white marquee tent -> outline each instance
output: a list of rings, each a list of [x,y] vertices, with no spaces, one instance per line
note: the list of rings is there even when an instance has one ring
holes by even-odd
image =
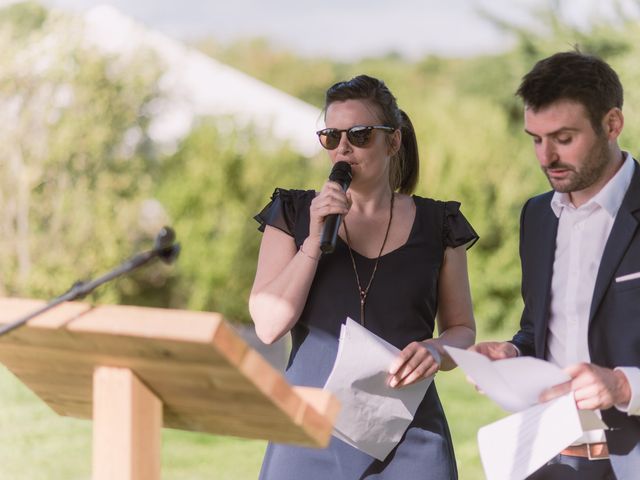
[[[240,126],[252,125],[259,132],[269,132],[274,138],[287,143],[295,150],[306,156],[312,156],[318,152],[320,147],[314,132],[321,127],[322,119],[319,109],[220,62],[161,33],[146,28],[110,6],[102,5],[88,10],[84,16],[84,38],[106,53],[118,55],[133,55],[142,48],[149,48],[161,62],[163,70],[159,84],[163,99],[155,110],[150,129],[151,138],[161,144],[174,143],[188,133],[194,122],[199,116],[229,117]]]

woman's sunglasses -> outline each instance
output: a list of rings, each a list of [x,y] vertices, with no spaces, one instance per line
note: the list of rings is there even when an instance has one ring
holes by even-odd
[[[373,130],[382,130],[391,133],[395,131],[393,127],[378,125],[372,126],[356,126],[346,129],[326,128],[316,132],[321,144],[325,149],[330,150],[337,148],[340,143],[342,132],[346,132],[347,138],[350,144],[356,147],[363,147],[367,146],[371,139]]]

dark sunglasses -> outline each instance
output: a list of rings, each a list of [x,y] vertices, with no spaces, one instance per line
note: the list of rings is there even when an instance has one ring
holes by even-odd
[[[350,144],[356,147],[365,147],[371,140],[373,129],[382,130],[391,133],[395,131],[393,127],[378,125],[372,126],[356,126],[346,129],[326,128],[316,132],[317,135],[321,144],[325,149],[330,150],[337,148],[340,143],[342,132],[346,132],[347,138]]]

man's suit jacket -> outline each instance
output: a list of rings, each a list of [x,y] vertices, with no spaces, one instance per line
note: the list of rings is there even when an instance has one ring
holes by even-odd
[[[592,363],[609,368],[624,366],[640,367],[640,278],[618,283],[615,278],[640,271],[640,166],[636,163],[632,180],[616,217],[604,250],[596,280],[590,311],[588,335],[589,350]],[[520,253],[522,269],[522,292],[524,308],[519,331],[512,340],[523,354],[545,359],[549,315],[551,282],[554,259],[558,221],[551,208],[550,204],[553,192],[548,192],[527,201],[522,211],[520,223]],[[618,480],[640,479],[640,416],[629,416],[613,407],[602,412],[603,421],[611,428],[606,433],[612,464]]]

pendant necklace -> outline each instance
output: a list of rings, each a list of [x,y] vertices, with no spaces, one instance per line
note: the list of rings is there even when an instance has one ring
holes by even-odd
[[[343,221],[348,248],[354,272],[360,298],[360,321],[361,325],[365,326],[365,306],[368,293],[376,273],[379,261],[383,250],[386,244],[393,216],[394,195],[396,195],[392,192],[390,203],[390,210],[389,219],[383,242],[375,262],[371,276],[365,288],[362,287],[350,243],[349,233],[348,232],[346,218]]]

